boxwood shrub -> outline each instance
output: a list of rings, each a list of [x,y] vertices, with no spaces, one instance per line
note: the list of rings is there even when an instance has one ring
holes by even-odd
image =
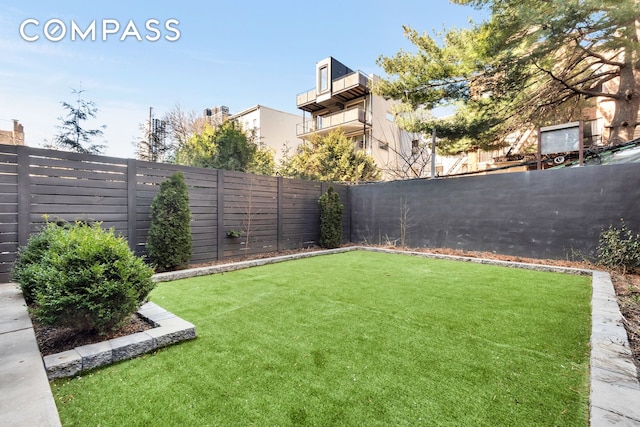
[[[153,270],[130,250],[124,237],[116,237],[113,230],[103,230],[98,222],[92,225],[80,223],[61,225],[47,222],[39,234],[32,236],[25,247],[20,249],[13,273],[13,279],[18,283],[35,318],[43,324],[72,328],[78,330],[94,330],[100,333],[105,333],[117,328],[143,303],[154,286],[152,279]]]

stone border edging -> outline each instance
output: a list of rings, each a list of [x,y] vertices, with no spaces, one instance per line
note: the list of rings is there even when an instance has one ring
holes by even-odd
[[[196,338],[196,334],[194,325],[178,317],[152,302],[148,302],[138,309],[138,314],[158,326],[148,330],[98,343],[81,346],[71,350],[46,356],[43,359],[47,375],[49,380],[77,375],[96,368],[135,357],[162,347],[186,340]]]
[[[336,249],[315,251],[218,265],[158,274],[153,279],[160,282],[231,271],[273,263],[322,255],[361,250],[376,252],[401,254],[427,258],[451,260],[556,273],[592,276],[592,325],[590,343],[590,425],[597,426],[619,424],[640,426],[640,386],[627,335],[610,276],[607,272],[594,270],[506,261],[420,252],[361,246],[351,246]]]
[[[362,248],[357,246],[351,246],[342,248],[304,252],[294,254],[277,256],[273,257],[242,261],[203,267],[174,271],[170,272],[158,273],[153,276],[153,281],[160,282],[171,281],[186,278],[221,273],[238,270],[246,268],[259,266],[291,260],[323,255],[346,252]]]

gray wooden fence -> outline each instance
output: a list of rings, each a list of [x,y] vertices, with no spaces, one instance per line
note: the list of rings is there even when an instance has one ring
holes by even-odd
[[[88,155],[33,148],[0,145],[0,282],[8,281],[19,247],[24,246],[31,234],[38,231],[46,216],[70,221],[88,219],[102,222],[104,228],[112,228],[127,239],[131,248],[139,255],[143,255],[150,223],[149,212],[151,203],[159,189],[159,184],[178,171],[182,172],[189,190],[193,247],[191,263],[196,264],[237,257],[306,247],[317,243],[319,236],[319,213],[318,198],[331,184],[338,193],[345,206],[343,217],[343,236],[348,239],[350,233],[349,188],[344,185],[287,179],[219,170],[187,167],[102,156]],[[232,230],[243,231],[241,237],[228,237],[226,233]]]

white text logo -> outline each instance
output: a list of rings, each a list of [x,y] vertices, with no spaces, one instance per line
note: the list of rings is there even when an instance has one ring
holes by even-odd
[[[19,28],[20,35],[25,41],[34,42],[43,38],[52,42],[58,42],[66,38],[72,41],[94,41],[98,40],[107,41],[116,37],[121,41],[131,40],[155,42],[163,39],[170,42],[176,41],[182,36],[178,27],[179,23],[178,19],[168,19],[163,22],[157,19],[147,19],[142,26],[137,25],[133,20],[129,20],[124,26],[116,19],[93,20],[88,24],[83,26],[72,20],[68,23],[56,18],[50,19],[41,24],[39,20],[32,18],[23,20]]]

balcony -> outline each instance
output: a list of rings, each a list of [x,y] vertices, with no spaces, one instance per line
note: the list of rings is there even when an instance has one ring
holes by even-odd
[[[348,101],[364,95],[368,92],[369,79],[366,75],[359,71],[356,71],[337,79],[332,82],[332,96],[341,100],[342,101]]]
[[[362,133],[365,127],[371,126],[369,112],[361,108],[353,108],[336,113],[324,116],[320,116],[297,125],[297,136],[303,138],[308,137],[315,134],[324,135],[341,126],[346,135]]]
[[[317,111],[323,108],[322,106],[315,103],[317,95],[316,94],[316,90],[315,88],[297,95],[297,107],[306,111],[311,112]]]
[[[366,75],[359,71],[355,71],[332,81],[330,96],[326,99],[320,100],[315,88],[297,95],[297,106],[298,108],[311,113],[319,111],[337,102],[343,102],[355,99],[368,93],[369,85],[369,79]]]

